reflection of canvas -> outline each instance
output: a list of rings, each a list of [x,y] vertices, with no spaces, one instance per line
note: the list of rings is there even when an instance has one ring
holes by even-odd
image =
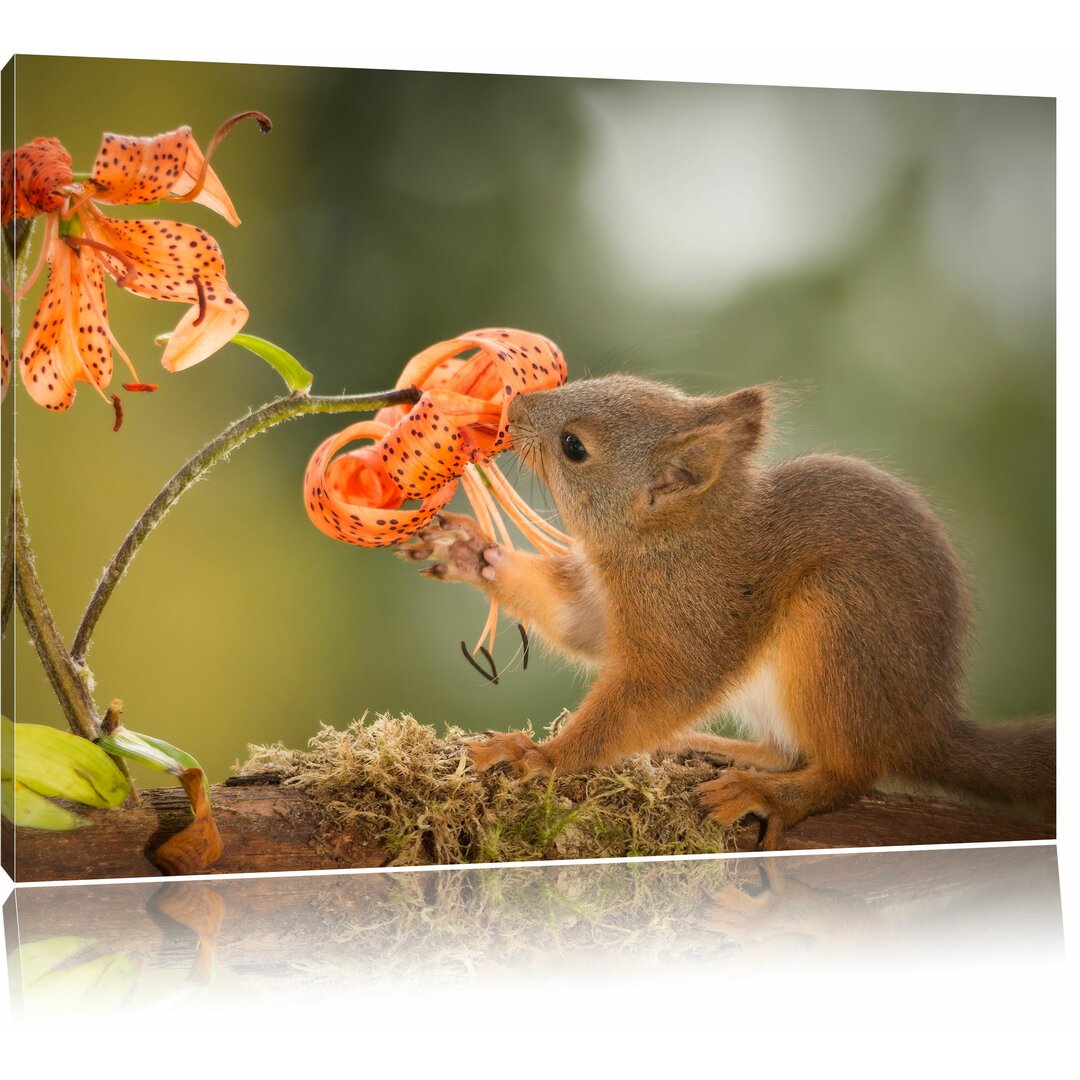
[[[208,981],[215,959],[225,1000],[256,996],[260,1001],[373,997],[397,986],[416,996],[436,985],[461,992],[494,977],[501,993],[518,994],[539,977],[548,981],[561,972],[614,971],[634,984],[653,979],[660,964],[669,977],[688,981],[703,970],[749,977],[772,971],[770,960],[807,967],[817,980],[840,967],[863,974],[898,963],[961,964],[995,941],[995,961],[1037,967],[1058,963],[1063,939],[1055,851],[1051,846],[986,849],[802,855],[761,859],[627,862],[394,874],[305,875],[275,880],[270,888],[258,879],[141,883],[21,890],[7,902],[18,909],[20,947],[11,957],[25,975],[14,995],[32,1013],[88,1000],[77,990],[86,966],[109,958],[123,974],[114,989],[131,995],[134,1009],[152,1002],[164,976],[172,986]],[[31,977],[51,964],[58,977],[43,982]],[[94,939],[81,936],[93,924]]]
[[[5,150],[48,135],[69,149],[76,177],[92,170],[103,130],[149,136],[188,124],[201,151],[225,116],[257,107],[275,122],[267,138],[239,128],[213,152],[213,169],[243,225],[228,230],[212,204],[131,204],[106,207],[120,222],[174,218],[214,239],[228,268],[228,287],[251,311],[245,330],[284,347],[314,376],[313,395],[359,394],[392,388],[408,357],[475,326],[525,327],[551,338],[566,355],[572,381],[622,370],[712,395],[769,382],[792,392],[769,458],[823,448],[870,459],[924,491],[959,548],[977,597],[968,696],[979,722],[1053,712],[1053,104],[1051,100],[482,76],[18,57],[19,112],[6,118]],[[302,748],[324,723],[340,731],[364,714],[409,714],[434,733],[546,727],[582,699],[588,680],[536,647],[526,671],[520,632],[504,618],[495,647],[499,684],[482,680],[461,658],[460,640],[474,641],[488,606],[479,593],[435,588],[389,556],[331,542],[310,527],[299,496],[313,450],[353,418],[312,415],[237,449],[152,532],[97,623],[88,654],[95,710],[120,697],[126,726],[192,753],[216,784],[256,745]],[[19,470],[38,578],[69,644],[103,566],[167,478],[230,422],[282,392],[274,370],[231,344],[186,370],[156,374],[155,336],[173,329],[182,310],[116,288],[129,266],[103,253],[109,325],[153,393],[123,395],[123,425],[89,385],[61,416],[38,408],[16,379],[3,408],[19,416]],[[64,725],[64,715],[29,643],[8,633],[4,669],[18,678],[20,722]],[[578,845],[583,826],[570,793],[552,801],[526,858]],[[5,323],[20,340],[45,289],[45,270]],[[548,493],[532,475],[509,473],[525,501],[550,517]],[[204,282],[191,282],[189,322],[203,328],[214,307]],[[119,252],[134,224],[101,232],[87,219],[81,236]],[[79,238],[56,219],[55,259],[74,263]],[[166,115],[159,104],[184,68],[193,93]],[[671,778],[654,775],[643,799],[664,798]],[[432,753],[459,768],[453,745],[432,742]],[[140,788],[162,783],[158,774],[133,766]],[[411,841],[422,863],[439,844]],[[90,101],[68,91],[91,83],[100,89]],[[736,734],[727,717],[715,717],[724,737]],[[319,786],[306,786],[306,814]]]

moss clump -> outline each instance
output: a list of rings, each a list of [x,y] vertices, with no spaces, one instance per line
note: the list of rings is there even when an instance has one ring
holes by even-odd
[[[449,728],[444,739],[408,715],[380,715],[369,724],[365,716],[343,731],[324,726],[303,752],[278,745],[250,747],[249,759],[238,769],[241,776],[273,771],[287,784],[303,785],[324,808],[323,831],[328,837],[361,828],[390,852],[390,866],[569,858],[620,857],[724,852],[728,832],[706,818],[695,803],[695,785],[716,776],[715,768],[702,759],[683,755],[639,756],[613,767],[578,775],[515,779],[494,770],[480,774],[469,766],[462,729]]]

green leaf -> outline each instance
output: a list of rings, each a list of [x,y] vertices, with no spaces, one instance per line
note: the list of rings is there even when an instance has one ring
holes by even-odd
[[[196,759],[189,753],[163,740],[129,730],[121,725],[113,733],[98,740],[97,745],[108,753],[127,757],[141,762],[157,770],[176,776],[188,769],[201,767]],[[204,774],[204,783],[209,795],[209,784]]]
[[[68,732],[45,725],[19,723],[14,725],[14,775],[6,777],[47,798],[63,798],[100,808],[121,806],[129,792],[129,784],[107,753],[93,742]]]
[[[13,779],[2,779],[0,783],[0,811],[3,816],[18,826],[44,829],[54,831],[66,831],[92,824],[89,820],[62,807]]]
[[[185,767],[180,765],[173,756],[154,746],[140,735],[121,726],[112,733],[99,739],[97,745],[109,754],[121,756],[140,761],[159,771],[178,776]]]
[[[240,332],[231,339],[232,343],[239,345],[258,356],[272,366],[279,374],[291,392],[308,391],[313,383],[313,375],[303,367],[295,357],[275,344],[253,335]]]
[[[189,753],[163,740],[147,735],[141,735],[142,739],[169,756],[186,769],[194,768],[203,769],[198,761]],[[204,783],[208,796],[210,792],[209,782],[205,777],[204,770]]]

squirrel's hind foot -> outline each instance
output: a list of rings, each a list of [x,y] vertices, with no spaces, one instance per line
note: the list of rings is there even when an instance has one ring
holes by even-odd
[[[700,784],[697,789],[697,798],[700,806],[707,811],[710,818],[723,826],[730,827],[745,817],[753,815],[763,819],[762,834],[758,846],[759,850],[779,850],[786,825],[782,811],[771,803],[763,791],[758,778],[762,775],[729,768],[720,778]]]
[[[466,744],[471,762],[476,770],[483,771],[498,767],[513,776],[522,777],[536,775],[548,775],[553,769],[540,747],[523,731],[500,732],[489,731],[479,738],[471,740]]]
[[[832,810],[856,799],[871,786],[874,777],[868,772],[841,773],[816,765],[811,765],[793,771],[774,773],[729,769],[717,779],[698,786],[698,800],[714,820],[728,827],[751,813],[762,818],[765,824],[759,849],[776,851],[783,839],[784,831],[811,815]]]

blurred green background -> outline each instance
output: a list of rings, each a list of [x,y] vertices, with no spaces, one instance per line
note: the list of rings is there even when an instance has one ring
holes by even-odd
[[[1054,101],[1035,99],[32,57],[15,60],[16,145],[40,135],[58,136],[87,171],[103,131],[147,136],[189,123],[201,145],[230,113],[258,107],[275,120],[271,136],[239,127],[213,160],[244,221],[236,232],[202,206],[178,206],[175,217],[207,226],[224,250],[230,283],[253,311],[247,329],[291,349],[316,375],[316,392],[362,392],[391,386],[406,359],[427,345],[477,326],[513,325],[550,335],[566,350],[572,379],[621,369],[668,380],[694,392],[718,392],[770,379],[798,391],[770,453],[777,457],[818,448],[864,456],[916,482],[946,519],[968,566],[976,601],[970,684],[975,715],[986,719],[1054,710]],[[103,616],[90,655],[100,705],[121,696],[129,725],[189,748],[219,780],[252,741],[303,745],[321,723],[343,726],[366,710],[410,711],[421,721],[476,729],[545,723],[582,695],[587,677],[537,650],[493,687],[465,665],[457,642],[478,637],[487,605],[477,594],[424,580],[391,554],[338,544],[310,526],[300,501],[301,478],[311,451],[349,417],[303,418],[245,445],[188,495],[149,539]],[[229,421],[282,390],[272,370],[234,346],[180,375],[161,372],[153,336],[172,327],[185,309],[109,290],[113,330],[158,394],[127,396],[124,429],[113,435],[111,411],[85,383],[67,415],[46,414],[16,385],[3,407],[17,412],[17,453],[40,574],[63,632],[70,637],[99,574],[134,520],[174,470]],[[16,637],[17,718],[23,721],[63,722],[20,623]],[[505,625],[495,655],[506,663],[519,645],[515,629]],[[29,322],[40,287],[21,305],[20,326]],[[535,480],[520,480],[527,498],[543,501]]]

